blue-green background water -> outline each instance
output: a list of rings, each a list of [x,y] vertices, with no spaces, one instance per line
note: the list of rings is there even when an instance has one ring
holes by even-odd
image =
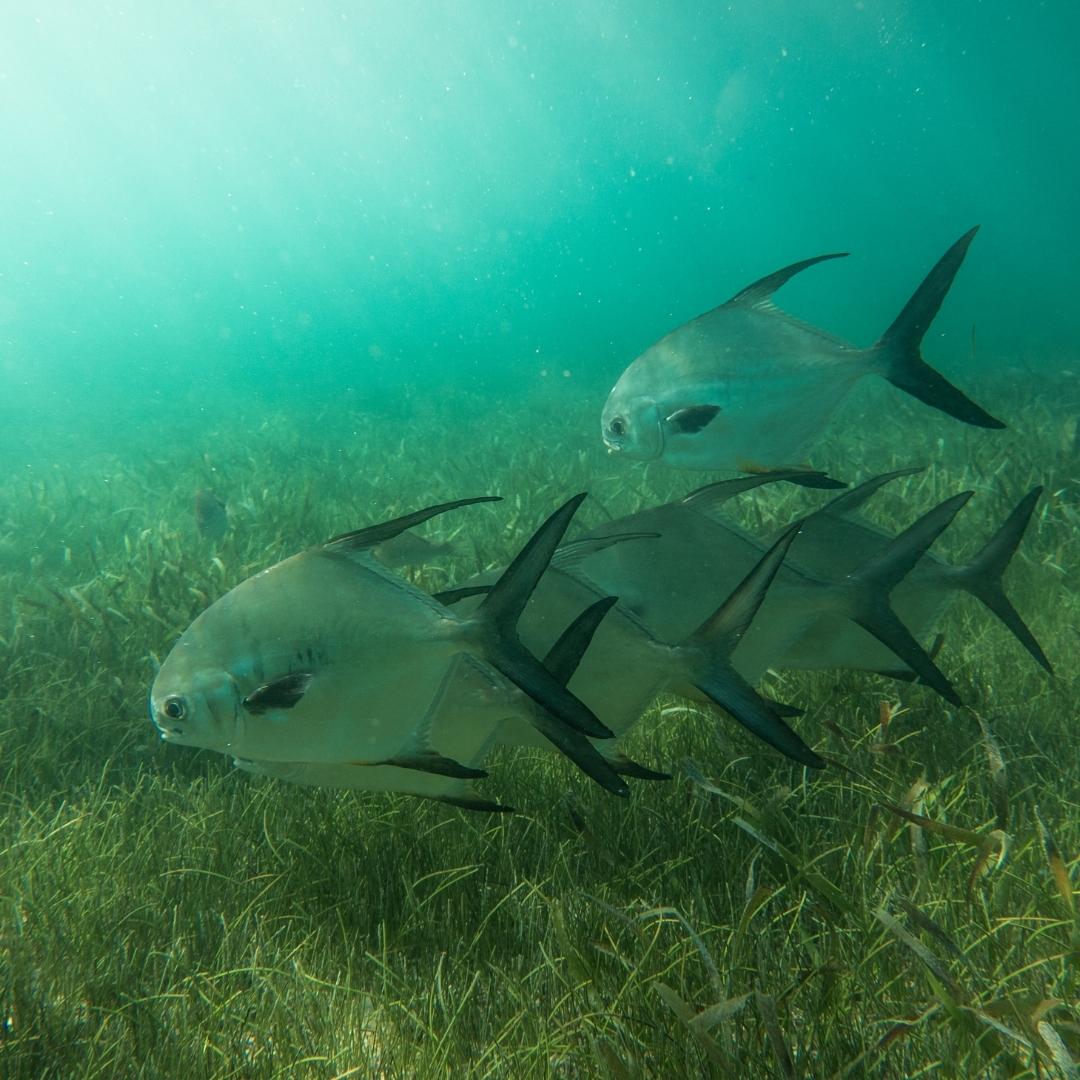
[[[349,387],[362,400],[467,389],[494,396],[531,392],[544,379],[574,379],[597,403],[628,361],[659,335],[779,265],[824,251],[851,250],[850,260],[816,269],[784,290],[785,307],[862,344],[874,339],[945,246],[975,222],[984,225],[926,350],[950,374],[970,363],[972,324],[978,327],[979,363],[1068,367],[1074,354],[1080,78],[1073,60],[1080,10],[1072,3],[795,1],[758,3],[536,2],[392,2],[46,3],[7,6],[0,18],[0,396],[5,446],[26,430],[109,431],[114,422],[154,424],[170,442],[199,425],[198,408],[243,417],[268,406],[331,398]]]

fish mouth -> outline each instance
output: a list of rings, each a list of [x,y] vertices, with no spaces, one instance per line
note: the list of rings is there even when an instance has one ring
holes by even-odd
[[[175,727],[166,727],[159,720],[159,715],[154,703],[152,694],[147,700],[148,712],[148,717],[152,725],[158,732],[161,739],[166,740],[172,739],[182,735],[182,729]]]
[[[632,451],[624,444],[613,442],[606,437],[602,436],[608,455],[619,454],[636,460],[653,461],[661,458],[663,451],[663,442],[654,452],[643,453],[638,446]]]

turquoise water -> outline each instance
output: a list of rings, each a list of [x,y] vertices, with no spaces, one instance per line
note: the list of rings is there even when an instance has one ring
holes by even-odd
[[[0,399],[6,452],[24,423],[90,434],[115,420],[163,426],[162,437],[175,438],[178,402],[194,424],[199,409],[247,416],[270,404],[324,400],[348,387],[364,399],[465,389],[495,396],[526,394],[546,378],[574,378],[597,403],[628,361],[662,333],[776,267],[822,251],[851,250],[850,260],[816,269],[784,291],[786,308],[863,344],[875,339],[937,256],[972,223],[984,226],[927,347],[945,370],[959,375],[970,361],[973,324],[981,365],[1037,357],[1039,366],[1067,367],[1073,350],[1079,77],[1071,56],[1080,10],[1070,3],[618,3],[316,3],[94,4],[47,2],[0,15]]]

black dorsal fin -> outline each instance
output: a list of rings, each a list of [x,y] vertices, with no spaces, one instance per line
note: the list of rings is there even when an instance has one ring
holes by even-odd
[[[924,467],[908,467],[875,476],[837,497],[817,511],[815,515],[839,517],[846,517],[855,513],[883,486],[895,479],[915,475],[924,471]]]
[[[628,540],[649,539],[659,539],[661,534],[654,532],[629,532],[595,537],[589,536],[561,544],[553,556],[550,564],[553,568],[568,573],[578,570],[585,559],[610,547]]]
[[[748,476],[715,482],[693,490],[680,500],[682,504],[706,514],[714,513],[725,503],[735,496],[763,485],[784,481],[788,481],[798,485],[826,488],[842,488],[844,483],[830,479],[824,473],[801,469],[761,471]]]
[[[754,306],[768,302],[774,293],[798,273],[820,262],[848,256],[847,251],[821,255],[797,262],[764,277],[745,287],[726,302],[725,306],[741,305]]]
[[[500,496],[483,496],[458,500],[436,505],[381,523],[335,536],[321,545],[321,549],[330,552],[354,552],[369,549],[406,531],[437,515],[464,506],[480,503],[502,501]]]

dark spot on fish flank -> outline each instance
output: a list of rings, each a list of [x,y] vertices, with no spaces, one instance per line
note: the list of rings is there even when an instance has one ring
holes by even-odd
[[[241,703],[250,714],[260,715],[272,709],[288,709],[297,705],[306,692],[313,678],[311,672],[294,672],[259,687],[246,696]]]
[[[706,427],[721,411],[719,406],[708,404],[685,407],[675,410],[665,418],[665,423],[678,432],[684,434],[696,434]]]

